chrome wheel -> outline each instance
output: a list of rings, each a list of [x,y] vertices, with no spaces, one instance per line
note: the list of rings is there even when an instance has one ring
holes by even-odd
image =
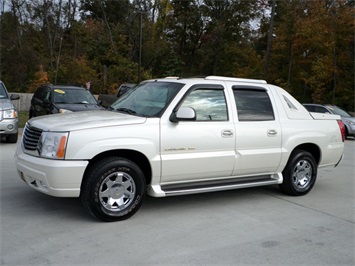
[[[295,166],[292,178],[292,181],[295,187],[297,187],[299,189],[303,189],[307,187],[309,185],[312,178],[312,174],[313,172],[311,163],[306,160],[300,160]]]
[[[283,183],[279,185],[280,189],[285,193],[289,195],[295,196],[299,196],[307,194],[313,187],[315,183],[317,176],[317,170],[318,166],[317,162],[314,157],[310,152],[302,150],[296,149],[292,153],[286,166],[282,173],[283,175]]]
[[[134,199],[136,192],[136,187],[135,183],[133,179],[129,174],[122,172],[114,172],[109,175],[105,178],[101,184],[99,191],[99,198],[100,202],[105,209],[115,212],[124,210],[128,206],[129,206]]]

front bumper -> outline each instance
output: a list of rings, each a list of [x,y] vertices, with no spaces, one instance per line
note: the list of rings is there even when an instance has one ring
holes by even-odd
[[[18,132],[18,120],[17,118],[15,119],[4,119],[0,121],[0,134],[9,135],[13,134],[17,134]]]
[[[21,178],[31,187],[36,190],[49,195],[57,197],[79,197],[80,193],[80,188],[83,176],[89,161],[79,161],[55,160],[40,158],[25,154],[22,149],[21,144],[19,144],[14,157],[17,170]]]

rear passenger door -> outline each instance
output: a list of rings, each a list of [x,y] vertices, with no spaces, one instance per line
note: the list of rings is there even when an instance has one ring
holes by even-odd
[[[282,137],[281,126],[277,114],[273,107],[273,100],[266,88],[250,86],[232,86],[235,102],[235,106],[237,110],[236,125],[235,133],[236,137],[236,163],[234,168],[233,175],[255,175],[272,173],[276,171],[279,165],[281,158],[281,135]]]

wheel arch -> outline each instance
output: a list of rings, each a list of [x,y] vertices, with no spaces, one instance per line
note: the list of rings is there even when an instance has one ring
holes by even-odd
[[[304,143],[297,146],[292,150],[291,154],[296,150],[303,150],[308,152],[312,154],[318,165],[320,163],[321,157],[321,151],[318,145],[317,145],[313,143]],[[290,158],[292,157],[291,155]]]
[[[348,137],[349,135],[349,131],[348,127],[350,127],[345,123],[343,123],[345,128],[345,137]]]
[[[126,149],[122,149],[120,150],[112,150],[103,152],[99,154],[98,154],[91,159],[90,158],[89,163],[84,173],[84,175],[82,183],[82,185],[84,181],[88,171],[92,165],[93,165],[98,161],[104,158],[111,157],[121,157],[129,160],[133,162],[139,166],[142,171],[144,175],[146,180],[146,184],[150,184],[151,183],[152,175],[152,168],[148,159],[145,155],[137,151]]]

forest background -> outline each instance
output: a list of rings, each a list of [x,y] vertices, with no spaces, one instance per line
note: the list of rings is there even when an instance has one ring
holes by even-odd
[[[96,94],[105,92],[113,93],[121,83],[137,83],[142,80],[159,77],[172,76],[188,77],[214,75],[262,79],[285,88],[301,102],[332,103],[340,106],[349,111],[354,111],[354,0],[158,0],[4,0],[0,0],[0,78],[12,92],[32,92],[42,83],[82,85],[91,80],[92,92]]]

